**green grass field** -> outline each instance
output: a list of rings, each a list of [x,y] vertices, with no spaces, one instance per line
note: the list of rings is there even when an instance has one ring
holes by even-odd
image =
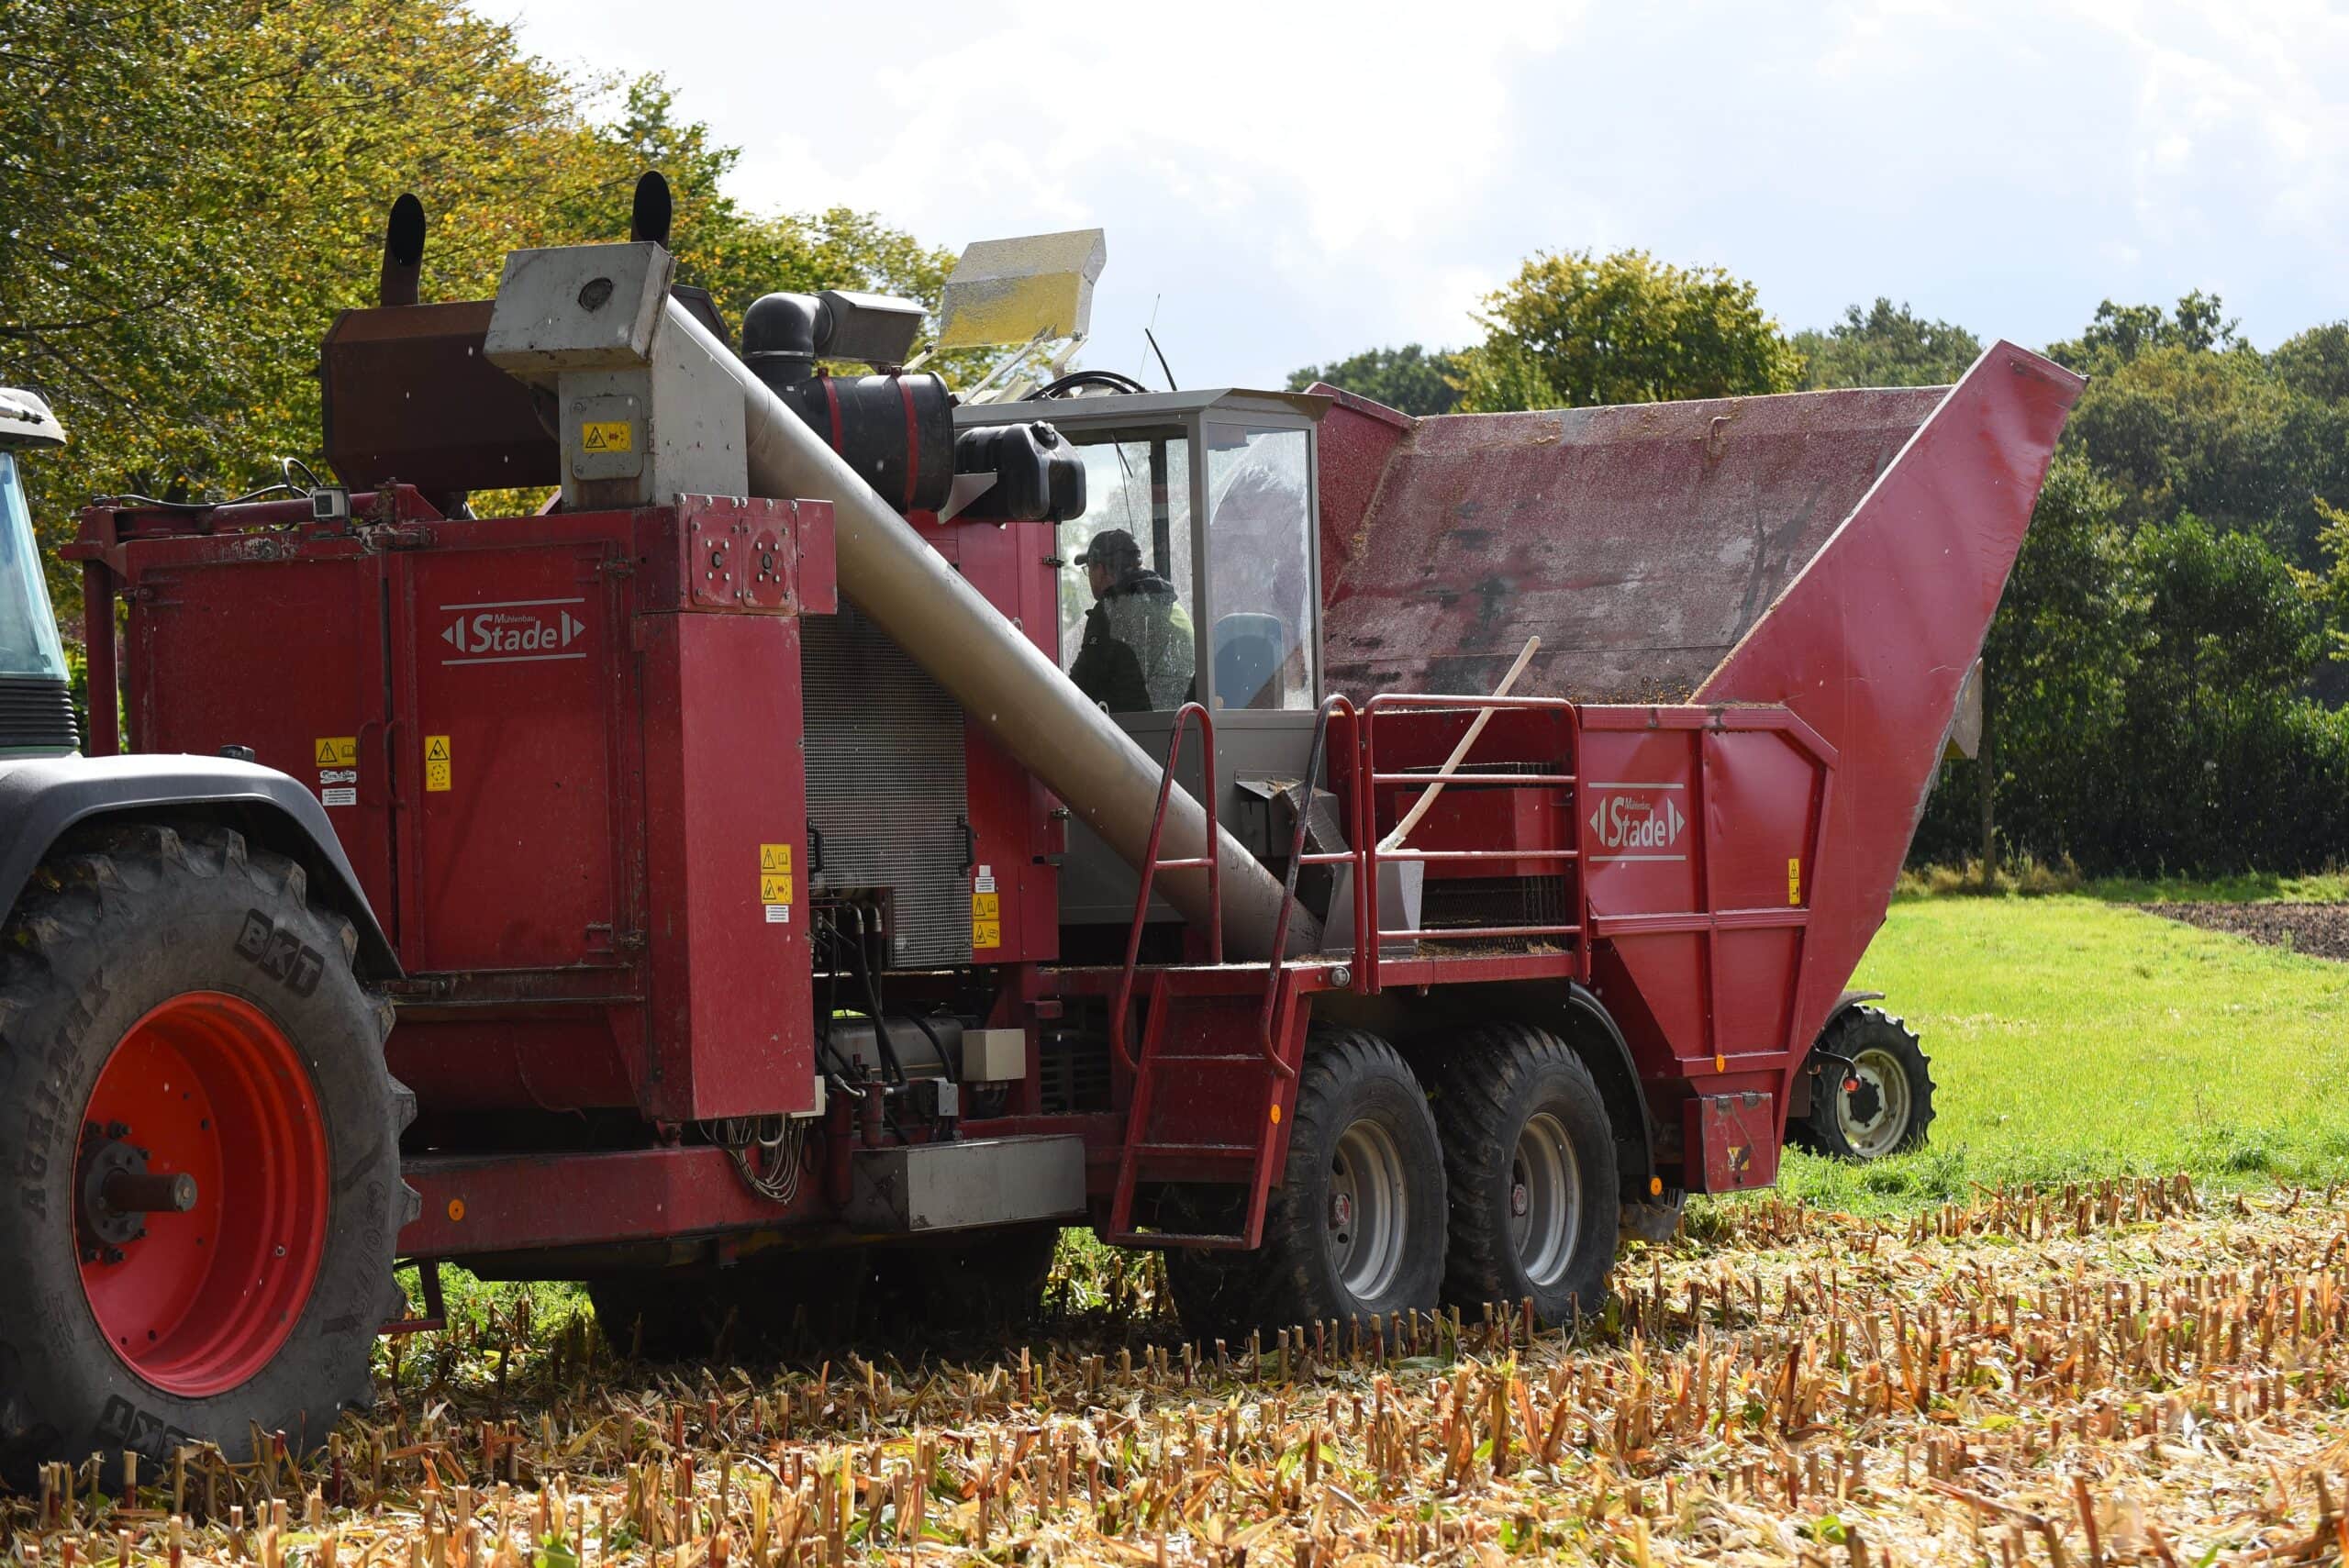
[[[1933,1062],[1938,1115],[1927,1150],[1859,1168],[1789,1152],[1783,1186],[1818,1204],[1862,1208],[1903,1207],[1965,1195],[1972,1184],[2188,1172],[2208,1183],[2349,1179],[2349,1057],[2342,1048],[2349,1016],[2349,964],[2302,957],[2124,907],[2116,898],[2288,895],[2301,890],[2145,884],[2053,897],[1911,897],[1897,902],[1853,984],[1889,994],[1885,1006],[1916,1028]]]

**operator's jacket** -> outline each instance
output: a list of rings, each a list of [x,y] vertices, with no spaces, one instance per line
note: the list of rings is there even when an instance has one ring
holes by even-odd
[[[1155,573],[1138,566],[1128,569],[1087,612],[1081,646],[1069,673],[1085,695],[1113,712],[1172,711],[1190,698],[1194,685],[1196,654],[1193,624],[1171,584]]]

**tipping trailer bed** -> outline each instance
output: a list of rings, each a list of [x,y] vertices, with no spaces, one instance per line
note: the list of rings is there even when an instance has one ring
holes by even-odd
[[[1322,529],[1325,632],[1332,686],[1356,690],[1488,691],[1531,636],[1542,642],[1517,692],[1574,700],[1582,738],[1575,806],[1586,974],[1630,1044],[1664,1141],[1683,1134],[1691,1191],[1768,1183],[1800,1069],[1883,917],[2065,419],[2084,381],[2037,354],[1999,341],[1952,388],[1856,390],[1632,406],[1413,419],[1327,387]]]

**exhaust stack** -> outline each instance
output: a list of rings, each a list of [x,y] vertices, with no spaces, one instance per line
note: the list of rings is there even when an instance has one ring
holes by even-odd
[[[662,504],[679,494],[731,494],[831,502],[840,585],[863,611],[1131,865],[1143,861],[1161,779],[1161,762],[1147,754],[951,566],[854,470],[668,293],[673,262],[659,245],[642,243],[515,251],[507,260],[484,350],[489,361],[530,384],[553,387],[562,406],[566,506]],[[1217,834],[1226,942],[1235,957],[1270,957],[1283,887],[1229,832]],[[572,449],[583,422],[631,417],[645,426],[634,462],[588,466],[602,476],[581,480]],[[1200,858],[1208,852],[1205,812],[1179,785],[1170,795],[1161,853],[1166,859]],[[1187,920],[1203,924],[1210,914],[1203,871],[1163,873],[1155,884]],[[1316,951],[1320,935],[1302,910],[1291,918],[1290,952]]]

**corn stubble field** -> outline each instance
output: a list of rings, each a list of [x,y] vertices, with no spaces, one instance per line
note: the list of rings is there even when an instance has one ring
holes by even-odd
[[[859,1562],[1198,1563],[1486,1562],[1518,1555],[1622,1562],[2163,1564],[2337,1559],[2349,1542],[2349,1193],[2282,1190],[2206,1197],[2180,1178],[1982,1194],[1974,1203],[1895,1219],[1833,1217],[1770,1197],[1703,1210],[1697,1238],[1629,1254],[1606,1315],[1574,1334],[1528,1332],[1515,1315],[1294,1329],[1251,1345],[1186,1344],[1140,1268],[1109,1279],[1111,1302],[1052,1323],[1049,1337],[950,1361],[839,1359],[782,1367],[652,1367],[611,1360],[581,1318],[532,1316],[527,1300],[385,1359],[375,1412],[346,1420],[328,1454],[233,1467],[197,1451],[119,1501],[117,1475],[62,1469],[0,1513],[9,1551],[29,1564],[234,1563],[279,1568],[815,1568]]]

